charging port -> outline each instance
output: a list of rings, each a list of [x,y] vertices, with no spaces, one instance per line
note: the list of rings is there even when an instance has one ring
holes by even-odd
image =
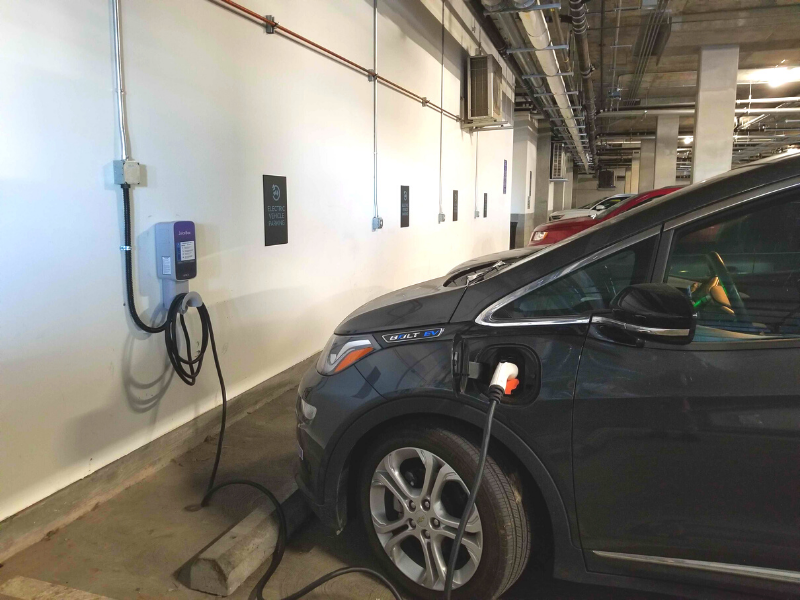
[[[501,362],[509,362],[518,366],[518,383],[514,389],[507,388],[507,393],[501,401],[505,404],[521,405],[532,402],[538,395],[541,382],[539,360],[530,348],[522,345],[510,344],[484,346],[473,353],[469,350],[468,355],[469,364],[466,371],[469,375],[461,379],[461,392],[473,396],[485,395],[489,389],[492,375],[496,366]]]

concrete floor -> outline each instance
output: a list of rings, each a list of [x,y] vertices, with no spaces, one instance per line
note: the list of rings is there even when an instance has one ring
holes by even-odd
[[[145,599],[206,600],[214,597],[187,589],[183,584],[182,568],[191,558],[253,509],[259,494],[247,488],[230,488],[219,493],[212,506],[199,512],[187,512],[183,507],[200,501],[213,461],[216,439],[210,439],[146,480],[133,486],[81,518],[5,562],[0,569],[0,584],[19,575],[121,600]],[[292,390],[279,397],[231,426],[227,433],[218,479],[251,478],[277,491],[290,478],[295,458],[294,413],[295,394]],[[368,553],[364,533],[354,524],[338,537],[315,520],[305,525],[291,540],[282,564],[266,588],[265,597],[280,599],[325,573],[343,566],[377,566]],[[530,568],[504,598],[508,600],[603,599],[626,600],[668,600],[665,596],[560,582]],[[362,575],[352,575],[329,582],[306,598],[341,600],[348,598],[390,600],[390,594],[382,586]],[[262,571],[252,576],[231,598],[237,600],[248,598]]]

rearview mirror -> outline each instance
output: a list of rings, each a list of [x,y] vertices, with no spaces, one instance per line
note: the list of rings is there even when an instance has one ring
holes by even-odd
[[[687,344],[691,342],[695,332],[697,315],[689,297],[677,289],[665,283],[639,284],[625,288],[612,299],[609,312],[592,316],[592,322],[623,329],[638,338],[672,344]]]

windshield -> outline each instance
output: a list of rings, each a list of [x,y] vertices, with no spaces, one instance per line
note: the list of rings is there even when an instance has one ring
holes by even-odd
[[[603,210],[596,215],[596,217],[598,220],[606,217],[613,211],[617,209],[628,205],[639,196],[633,196],[626,198],[621,198],[614,204]],[[625,208],[621,210],[624,212]],[[654,199],[655,197],[651,198]]]
[[[625,199],[625,197],[618,196],[614,197],[607,198],[599,202],[593,206],[593,210],[602,211],[606,210],[615,206]]]

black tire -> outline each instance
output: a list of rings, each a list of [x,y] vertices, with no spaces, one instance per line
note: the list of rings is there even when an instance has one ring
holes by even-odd
[[[476,500],[483,532],[483,551],[476,571],[465,584],[452,590],[452,600],[487,600],[497,598],[518,579],[527,564],[531,547],[531,525],[523,502],[521,481],[515,472],[498,456],[492,456],[491,445],[482,481]],[[358,507],[372,550],[388,575],[417,598],[428,600],[441,600],[443,592],[423,587],[400,571],[385,552],[372,524],[369,498],[372,476],[382,459],[394,450],[405,447],[416,447],[433,453],[450,465],[468,486],[473,482],[477,470],[480,440],[472,440],[443,428],[413,424],[385,434],[368,449],[361,465],[358,482]]]

